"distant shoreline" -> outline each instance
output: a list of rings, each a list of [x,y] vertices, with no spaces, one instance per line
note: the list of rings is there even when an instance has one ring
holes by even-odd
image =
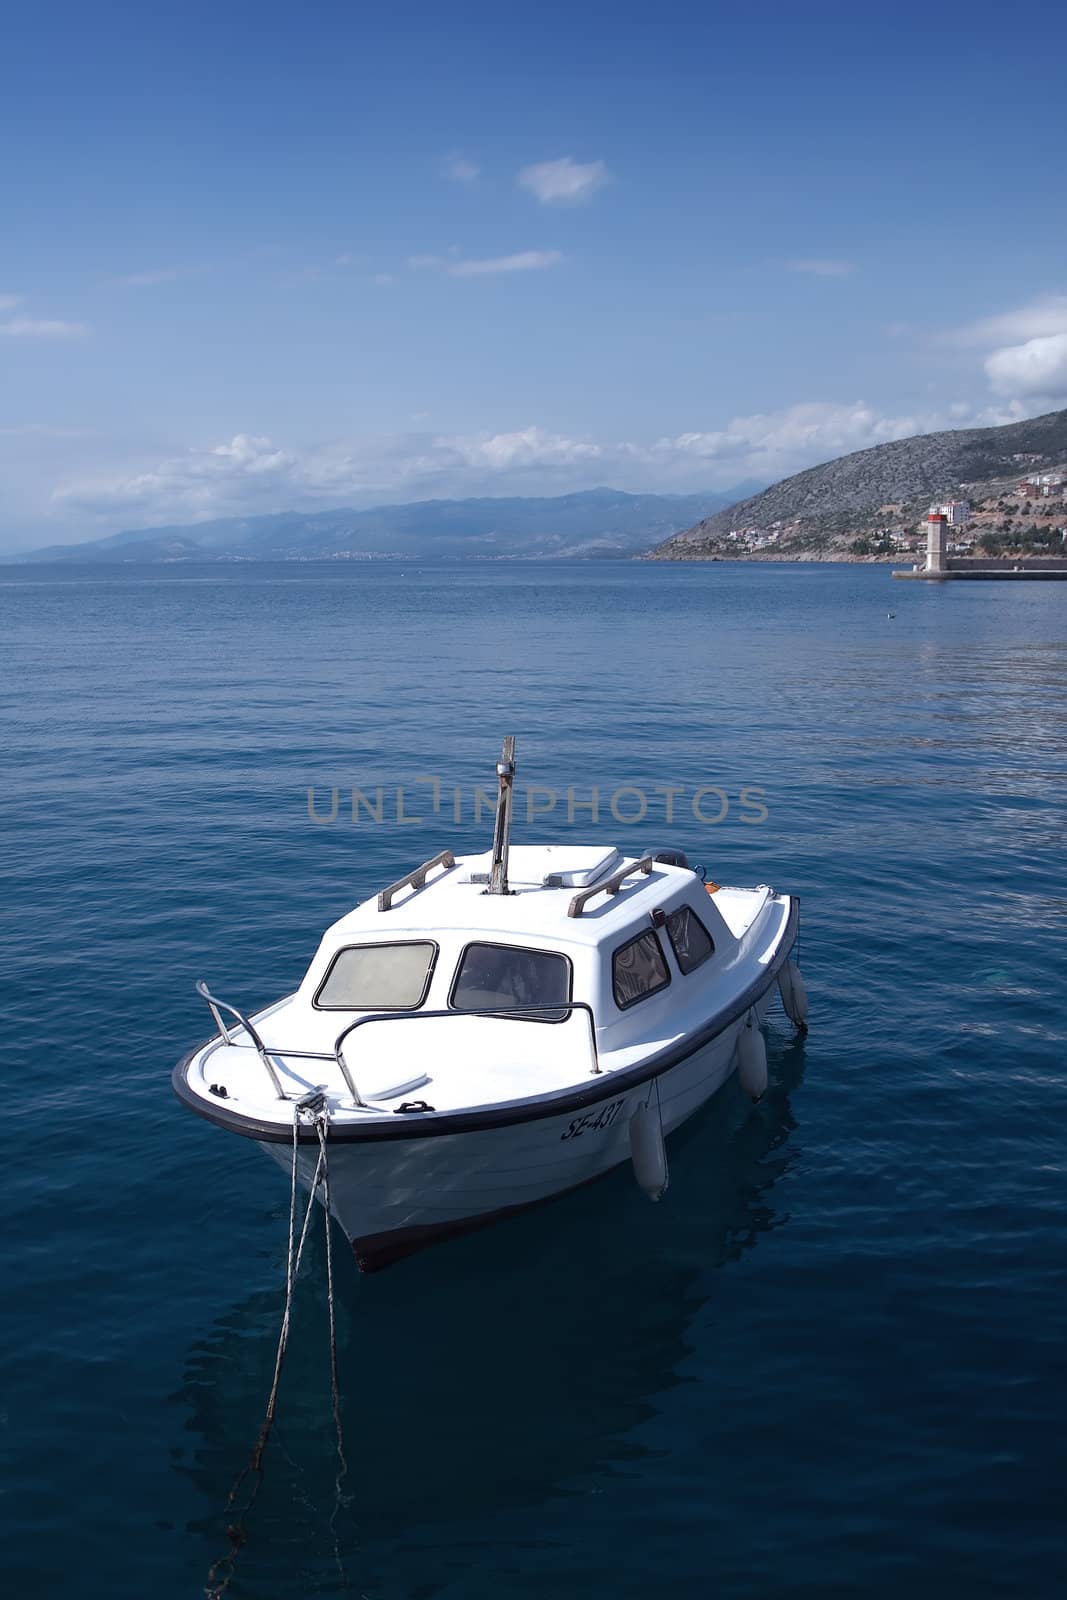
[[[349,571],[371,568],[421,568],[467,566],[507,566],[540,567],[558,565],[578,568],[611,564],[654,563],[658,565],[678,564],[741,566],[759,564],[880,565],[898,563],[905,558],[881,554],[867,557],[815,551],[795,554],[755,553],[743,556],[659,556],[652,552],[595,556],[447,556],[372,557],[356,561],[329,557],[193,558],[123,560],[90,558],[80,561],[71,558],[37,561],[24,557],[0,558],[0,570],[50,572],[76,571],[99,573],[145,570],[231,571],[278,567],[295,568],[318,567]]]
[[[371,568],[414,569],[480,565],[538,567],[561,565],[579,568],[606,564],[709,565],[853,565],[899,567],[923,564],[925,552],[904,552],[855,555],[839,550],[827,551],[811,550],[787,553],[755,551],[741,555],[659,554],[654,552],[592,556],[448,556],[368,557],[357,561],[327,557],[199,558],[120,560],[95,558],[34,561],[25,557],[0,558],[0,571],[71,572],[100,574],[139,570],[214,572],[284,567],[294,569],[318,567],[349,571]],[[1067,556],[1009,554],[1002,558],[1024,567],[1036,562],[1067,565]]]

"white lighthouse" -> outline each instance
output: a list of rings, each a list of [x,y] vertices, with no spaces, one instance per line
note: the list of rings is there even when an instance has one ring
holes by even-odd
[[[947,516],[942,512],[931,511],[926,518],[927,538],[926,564],[925,571],[929,573],[946,573],[948,569],[946,549],[946,541],[948,522]]]

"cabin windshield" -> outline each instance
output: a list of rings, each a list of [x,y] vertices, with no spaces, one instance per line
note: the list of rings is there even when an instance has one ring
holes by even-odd
[[[425,997],[438,947],[430,941],[409,941],[347,947],[336,954],[314,999],[315,1008],[334,1010],[402,1010],[418,1008]]]
[[[565,1006],[571,995],[571,962],[563,954],[487,943],[472,943],[466,947],[461,958],[451,996],[451,1006],[458,1010],[521,1010],[525,1008]],[[570,1013],[563,1009],[541,1013],[532,1020],[563,1021]]]

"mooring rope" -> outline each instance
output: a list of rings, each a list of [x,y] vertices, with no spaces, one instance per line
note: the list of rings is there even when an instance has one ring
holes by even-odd
[[[318,1133],[323,1177],[323,1203],[325,1222],[325,1245],[326,1253],[331,1375],[331,1393],[339,1468],[336,1480],[336,1499],[334,1517],[341,1502],[341,1483],[348,1470],[344,1450],[337,1357],[335,1299],[333,1270],[329,1176],[326,1148],[327,1125],[325,1117],[319,1117],[316,1124]]]
[[[319,1153],[297,1242],[296,1227],[300,1105],[294,1106],[290,1200],[285,1301],[272,1380],[266,1411],[249,1460],[235,1480],[226,1502],[227,1512],[235,1505],[241,1485],[251,1474],[256,1477],[250,1494],[236,1520],[226,1528],[231,1548],[209,1568],[205,1594],[208,1600],[220,1600],[232,1580],[236,1558],[247,1537],[246,1520],[258,1496],[263,1476],[263,1457],[275,1419],[280,1381],[289,1338],[294,1291],[308,1234],[315,1194],[321,1178],[324,1190],[331,1359],[331,1386],[340,1470],[336,1479],[336,1500],[333,1518],[340,1504],[340,1483],[347,1471],[341,1428],[339,1385],[337,1371],[326,1133],[328,1114],[324,1109],[315,1114]]]
[[[338,1469],[335,1475],[334,1503],[329,1522],[336,1564],[343,1580],[347,1583],[336,1530],[336,1520],[344,1501],[342,1483],[349,1470],[344,1450],[337,1357],[336,1322],[333,1269],[329,1171],[326,1148],[328,1125],[325,1115],[320,1115],[316,1120],[323,1177],[323,1196],[329,1325],[331,1384],[331,1399],[334,1419]]]

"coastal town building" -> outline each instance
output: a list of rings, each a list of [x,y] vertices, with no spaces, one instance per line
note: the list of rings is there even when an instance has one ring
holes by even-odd
[[[1046,498],[1062,495],[1067,484],[1067,476],[1062,472],[1050,472],[1028,478],[1019,483],[1016,492],[1019,497],[1026,499]]]
[[[930,507],[930,511],[944,515],[949,526],[966,526],[970,516],[970,506],[967,500],[954,500]]]

